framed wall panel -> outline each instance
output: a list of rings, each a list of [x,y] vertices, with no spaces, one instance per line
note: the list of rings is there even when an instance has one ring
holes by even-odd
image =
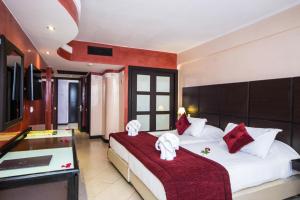
[[[292,142],[292,146],[299,154],[300,150],[300,124],[294,124],[293,127],[293,135]]]
[[[198,88],[200,87],[188,87],[190,88],[185,88],[183,91],[183,97],[182,102],[183,100],[183,105],[186,109],[187,112],[193,117],[199,117],[199,92],[198,94],[199,89]]]
[[[266,128],[275,128],[282,129],[282,133],[281,131],[277,136],[276,139],[288,144],[291,145],[292,134],[292,130],[291,125],[289,122],[283,122],[266,120],[254,119],[250,119],[249,122],[249,126],[253,127]]]
[[[203,118],[207,119],[207,123],[208,125],[212,125],[218,127],[220,126],[220,116],[217,114],[211,114],[199,113],[199,117],[202,118]]]
[[[248,113],[248,90],[249,84],[245,82],[243,83],[236,83],[220,85],[220,95],[219,93],[220,101],[220,113],[222,114],[236,116],[247,117]]]
[[[250,82],[250,93],[249,95],[250,99],[249,116],[252,118],[264,119],[284,121],[291,121],[291,79],[275,79],[271,80],[258,81]]]
[[[248,125],[248,118],[246,117],[242,117],[230,116],[226,116],[224,115],[220,117],[220,125],[219,127],[224,130],[228,123],[234,123],[238,124],[243,123],[246,125]]]
[[[294,78],[293,83],[293,109],[294,107],[293,112],[293,120],[295,123],[299,123],[300,125],[300,77],[296,78]]]
[[[198,87],[198,93],[199,111],[200,113],[211,114],[218,114],[220,111],[219,107],[220,103],[219,89],[220,89],[219,85],[213,85],[209,86],[206,86]]]

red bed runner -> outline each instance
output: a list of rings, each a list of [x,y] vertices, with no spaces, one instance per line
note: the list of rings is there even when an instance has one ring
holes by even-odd
[[[167,200],[230,200],[232,199],[229,176],[227,170],[221,165],[211,160],[193,153],[181,147],[177,152],[176,158],[172,161],[160,160],[160,152],[156,150],[154,146],[157,139],[158,138],[145,132],[140,132],[138,136],[132,137],[128,136],[126,132],[122,132],[120,133],[114,133],[110,135],[120,143],[160,180],[164,187],[166,194]]]

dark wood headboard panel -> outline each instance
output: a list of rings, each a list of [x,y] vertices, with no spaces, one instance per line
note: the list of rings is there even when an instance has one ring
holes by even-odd
[[[183,88],[183,105],[192,117],[200,117],[207,118],[209,124],[220,127],[220,128],[224,129],[228,122],[238,123],[243,122],[247,125],[256,127],[269,128],[279,128],[283,130],[276,138],[290,145],[300,153],[300,77],[295,78],[288,78],[246,82],[200,86]]]

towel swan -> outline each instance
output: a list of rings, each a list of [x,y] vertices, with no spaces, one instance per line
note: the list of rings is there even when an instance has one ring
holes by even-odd
[[[159,137],[155,144],[155,148],[161,152],[160,158],[164,160],[173,160],[176,156],[176,150],[180,149],[179,148],[179,138],[175,135],[171,133],[166,133]]]

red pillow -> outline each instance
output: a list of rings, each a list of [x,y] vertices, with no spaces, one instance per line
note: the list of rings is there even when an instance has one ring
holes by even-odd
[[[223,138],[227,145],[230,153],[235,153],[241,149],[244,146],[254,141],[254,140],[248,133],[245,127],[244,123],[241,123],[225,135]]]
[[[175,125],[177,130],[180,136],[181,135],[182,135],[189,126],[191,125],[188,120],[186,114],[183,114],[178,120]]]

